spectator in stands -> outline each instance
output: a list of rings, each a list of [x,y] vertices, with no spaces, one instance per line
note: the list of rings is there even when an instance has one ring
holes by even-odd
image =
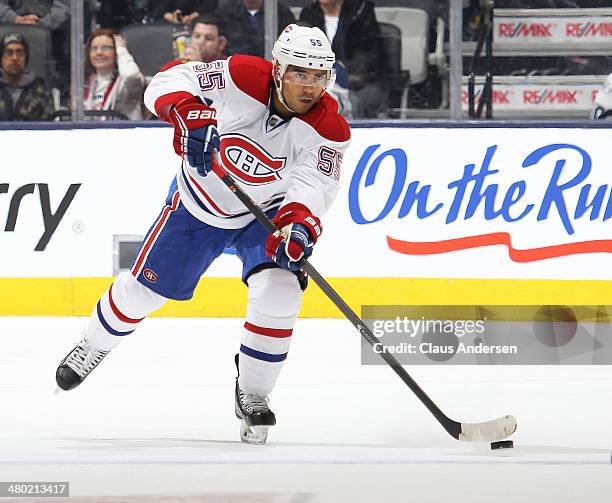
[[[164,71],[174,66],[190,61],[212,62],[213,61],[227,59],[227,55],[224,53],[227,41],[223,35],[223,25],[219,17],[213,14],[208,14],[197,18],[192,22],[191,41],[189,45],[185,50],[184,59],[176,59],[164,65],[159,71]]]
[[[67,84],[67,77],[69,73],[70,33],[70,0],[0,0],[0,24],[12,23],[43,26],[49,28],[52,32],[52,43],[54,56],[58,64],[58,72],[63,84]]]
[[[218,14],[224,21],[226,28],[226,33],[229,44],[228,50],[230,54],[239,53],[264,57],[265,48],[264,5],[264,0],[219,0]],[[287,25],[295,22],[295,18],[290,9],[281,3],[278,3],[278,30],[274,35],[275,39]]]
[[[317,27],[324,31],[332,43],[332,48],[336,55],[336,60],[342,62],[347,67],[351,89],[351,98],[353,102],[353,116],[358,117],[374,118],[387,109],[387,100],[388,90],[386,56],[380,28],[375,16],[373,3],[368,0],[316,0],[314,3],[304,8],[300,15],[300,22]]]
[[[352,105],[350,98],[350,83],[348,78],[348,74],[344,65],[337,60],[334,66],[336,77],[333,87],[326,91],[337,101],[339,113],[348,119],[353,119]]]
[[[217,6],[217,0],[149,0],[149,11],[153,20],[164,20],[169,23],[176,24],[181,24],[188,25],[194,20],[202,14],[209,13],[215,10]]]
[[[591,115],[591,119],[603,119],[612,120],[612,72],[607,78],[602,88],[598,92]]]
[[[0,38],[1,67],[2,73],[0,79],[0,121],[36,121],[47,120],[52,112],[52,101],[50,91],[41,77],[26,72],[29,55],[28,41],[21,35],[17,33],[9,33]]]
[[[60,25],[68,20],[70,13],[70,0],[0,0],[0,23],[4,24],[11,23],[20,24],[41,25],[46,26],[53,30],[57,29]]]
[[[98,29],[91,34],[86,45],[87,57],[87,83],[84,96],[84,110],[103,110],[119,112],[131,120],[142,120],[141,103],[142,94],[145,86],[144,77],[127,48],[125,39],[110,29]]]
[[[199,48],[199,61],[205,62],[209,62],[227,58],[224,52],[227,45],[227,40],[224,34],[224,29],[221,19],[215,15],[208,14],[197,18],[192,22],[191,45]]]

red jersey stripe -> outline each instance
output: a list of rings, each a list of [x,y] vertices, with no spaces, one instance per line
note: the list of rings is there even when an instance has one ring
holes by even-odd
[[[180,199],[178,190],[172,197],[172,206],[166,206],[163,211],[149,237],[143,246],[131,271],[133,276],[138,277],[141,268],[145,261],[152,246],[165,224],[171,212],[177,209]]]

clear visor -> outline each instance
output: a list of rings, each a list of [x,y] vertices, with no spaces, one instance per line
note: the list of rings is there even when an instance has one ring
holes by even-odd
[[[303,86],[307,86],[326,90],[332,79],[332,70],[327,70],[325,71],[309,69],[291,68],[286,71],[282,79],[289,83]]]

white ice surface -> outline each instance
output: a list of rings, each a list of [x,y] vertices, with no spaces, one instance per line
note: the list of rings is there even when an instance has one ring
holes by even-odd
[[[458,420],[478,422],[513,413],[518,419],[514,450],[493,454],[488,446],[457,442],[448,435],[387,366],[361,366],[359,334],[344,320],[298,320],[291,352],[271,400],[278,420],[265,446],[244,445],[238,440],[239,425],[233,414],[234,354],[239,345],[240,319],[150,319],[114,351],[79,389],[54,395],[55,366],[76,341],[85,322],[84,318],[0,318],[0,480],[70,481],[72,501],[129,502],[356,502],[403,501],[428,502],[612,502],[612,366],[411,367],[407,369],[448,415]]]

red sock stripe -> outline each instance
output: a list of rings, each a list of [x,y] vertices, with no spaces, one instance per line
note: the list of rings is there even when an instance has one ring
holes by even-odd
[[[112,284],[109,290],[109,303],[113,312],[117,318],[121,321],[125,323],[129,323],[134,324],[141,322],[144,318],[138,319],[133,319],[126,316],[121,313],[115,304],[112,297]]]
[[[248,322],[245,322],[244,327],[247,330],[253,333],[270,337],[278,338],[282,338],[291,337],[293,329],[279,329],[264,327],[257,326],[252,324]]]

